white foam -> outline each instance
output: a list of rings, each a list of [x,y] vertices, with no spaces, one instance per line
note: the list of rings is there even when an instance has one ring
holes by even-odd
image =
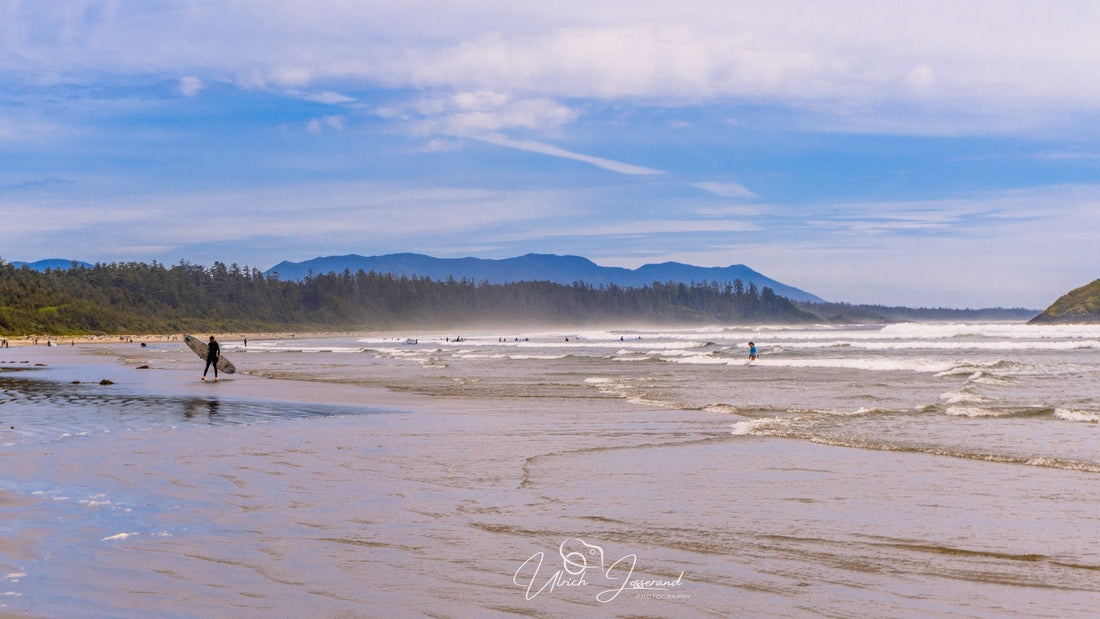
[[[861,407],[853,411],[835,410],[819,410],[814,412],[836,416],[854,416],[889,412],[891,412],[885,409],[873,407],[869,408],[865,407]]]
[[[261,344],[257,343],[246,349],[241,348],[239,352],[259,353],[263,352],[276,353],[357,353],[364,350],[360,347],[307,346],[292,346],[288,348],[286,344],[280,343],[266,344]]]
[[[1077,422],[1100,423],[1100,413],[1077,410],[1069,409],[1055,409],[1054,416],[1064,420]]]
[[[1079,349],[1100,348],[1100,341],[1091,340],[1081,341],[1013,341],[1009,340],[991,341],[966,341],[918,340],[916,341],[896,341],[888,342],[882,341],[854,342],[850,344],[853,348],[869,350],[909,350],[916,349],[949,350],[1029,351],[1049,350],[1058,351]]]
[[[735,362],[728,358],[710,356],[712,355],[694,355],[689,357],[675,357],[663,359],[665,361],[678,364],[699,365],[729,365]]]
[[[732,435],[764,435],[768,434],[768,430],[780,427],[788,426],[790,422],[782,418],[777,417],[773,418],[760,418],[743,421],[732,424]]]
[[[123,532],[125,533],[120,533],[110,536],[102,538],[101,541],[106,541],[123,540],[133,536],[140,535],[137,533],[127,533]]]
[[[951,392],[943,394],[940,396],[942,400],[949,404],[978,403],[988,402],[989,399],[980,395],[970,393],[963,391]]]
[[[656,357],[648,356],[632,356],[628,357],[616,356],[611,358],[612,360],[622,362],[636,362],[659,361],[663,361],[665,360]]]
[[[658,349],[646,350],[644,354],[655,356],[676,357],[691,357],[710,353],[702,353],[698,350],[685,349],[680,346],[663,349]],[[640,350],[634,352],[641,352]]]
[[[899,359],[863,357],[841,358],[837,357],[816,359],[798,359],[779,357],[766,358],[767,365],[786,367],[828,368],[838,368],[877,371],[944,372],[954,369],[955,365],[949,361],[919,358],[915,359]]]
[[[998,417],[1011,414],[1011,412],[1006,412],[985,408],[969,406],[948,406],[945,412],[949,415],[971,417]]]
[[[602,377],[591,377],[585,379],[585,383],[595,386],[598,391],[605,394],[623,398],[628,398],[633,391],[630,386],[614,379]]]
[[[708,412],[724,414],[741,414],[741,409],[735,406],[724,404],[713,404],[703,408],[704,411]]]
[[[1027,460],[1026,464],[1032,466],[1037,466],[1067,470],[1073,470],[1094,473],[1100,473],[1100,465],[1086,462],[1066,461],[1050,458],[1039,457]]]

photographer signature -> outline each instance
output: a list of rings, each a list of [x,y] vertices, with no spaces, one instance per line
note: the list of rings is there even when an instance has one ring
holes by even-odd
[[[650,580],[633,578],[638,556],[632,553],[623,556],[609,565],[606,564],[603,548],[576,538],[567,538],[559,547],[559,555],[562,560],[562,567],[547,575],[543,573],[545,553],[541,551],[534,554],[521,564],[513,576],[513,583],[525,589],[525,599],[530,601],[545,591],[553,592],[555,588],[568,588],[592,585],[602,585],[607,587],[596,594],[596,600],[603,604],[613,601],[625,590],[641,592],[665,591],[682,586],[683,571],[675,580]],[[591,571],[596,574],[592,577],[595,582],[588,581]]]

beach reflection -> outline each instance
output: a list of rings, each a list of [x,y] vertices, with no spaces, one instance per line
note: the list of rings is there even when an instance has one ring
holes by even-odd
[[[188,403],[183,412],[184,418],[190,421],[197,421],[195,417],[202,417],[213,422],[217,415],[221,404],[220,400],[214,399],[208,400],[194,400]]]
[[[181,422],[204,425],[239,425],[273,420],[363,414],[377,411],[357,407],[221,398],[155,395],[127,393],[117,385],[104,385],[79,381],[51,381],[13,372],[0,377],[0,421],[8,430],[23,437],[44,440],[127,430],[147,430],[173,427]]]

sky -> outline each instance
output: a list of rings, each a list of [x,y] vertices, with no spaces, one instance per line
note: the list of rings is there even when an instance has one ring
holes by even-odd
[[[630,267],[670,260],[709,267],[741,264],[831,301],[929,307],[1045,307],[1063,294],[1100,276],[1100,3],[1090,1],[750,2],[719,0],[556,2],[401,0],[0,0],[0,260],[63,258],[92,262],[231,263],[256,268],[328,255],[415,252],[441,257],[507,258],[533,252],[584,256],[601,265]]]

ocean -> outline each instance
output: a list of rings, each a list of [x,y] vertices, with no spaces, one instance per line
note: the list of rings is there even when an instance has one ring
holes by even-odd
[[[251,339],[222,338],[222,350],[240,370],[216,383],[199,381],[203,363],[179,342],[141,346],[129,343],[0,349],[0,616],[171,617],[586,617],[988,617],[1095,617],[1100,592],[1100,326],[1032,326],[1016,323],[910,323],[888,325],[553,329]],[[762,355],[749,363],[749,340]]]

